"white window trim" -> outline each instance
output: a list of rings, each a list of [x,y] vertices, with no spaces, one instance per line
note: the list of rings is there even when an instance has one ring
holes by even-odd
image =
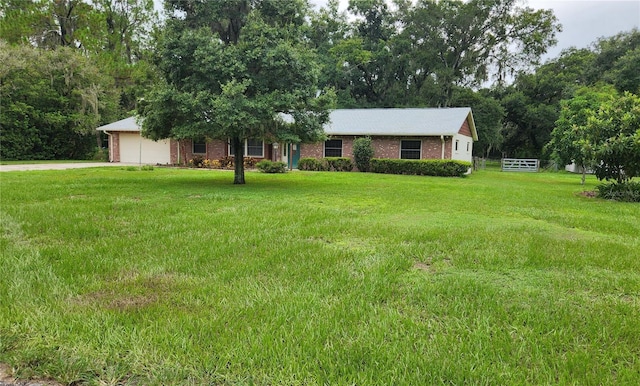
[[[323,145],[323,158],[326,158],[326,142],[330,140],[339,140],[341,141],[341,145],[340,149],[341,151],[341,155],[338,157],[343,157],[344,155],[344,140],[341,138],[332,138],[334,139],[329,139],[324,142]],[[330,157],[334,157],[336,156],[332,156]]]
[[[248,140],[244,140],[243,151],[243,156],[246,157],[264,158],[265,150],[264,151],[265,145],[264,147],[265,143],[264,140],[261,140],[261,145],[262,143],[261,150],[261,155],[259,156],[255,155],[249,156],[247,155],[248,151]],[[231,151],[231,140],[227,141],[228,149],[227,147],[227,152],[230,156],[234,156]]]
[[[261,145],[260,148],[260,155],[248,155],[248,140],[245,140],[244,156],[249,157],[264,158],[265,152],[264,150],[265,146],[264,140],[260,140]]]
[[[401,139],[399,144],[399,148],[398,159],[404,159],[406,158],[402,158],[402,150],[403,150],[402,146],[402,142],[405,141],[419,141],[420,143],[420,149],[419,147],[420,154],[419,159],[422,159],[423,154],[422,153],[423,144],[422,139],[410,139],[406,138],[408,139]],[[415,150],[413,149],[406,149],[409,150]],[[407,159],[410,160],[412,159]]]

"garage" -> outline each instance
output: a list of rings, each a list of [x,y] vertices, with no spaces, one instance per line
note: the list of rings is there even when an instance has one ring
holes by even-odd
[[[141,137],[139,133],[123,133],[119,134],[120,146],[120,162],[127,163],[158,164],[166,164],[170,163],[170,144],[169,140],[164,140],[154,141]]]
[[[140,136],[140,128],[134,116],[96,128],[105,133],[109,138],[109,158],[110,162],[153,164],[171,164],[171,139],[155,141]]]

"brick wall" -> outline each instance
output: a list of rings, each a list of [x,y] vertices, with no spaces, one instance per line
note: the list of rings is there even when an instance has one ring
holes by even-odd
[[[300,158],[314,158],[319,159],[323,158],[324,148],[324,142],[318,142],[320,143],[304,144],[300,144]]]
[[[386,158],[395,159],[399,158],[400,154],[400,141],[398,138],[388,137],[376,137],[378,138],[373,138],[374,158]]]
[[[453,141],[453,137],[445,137],[445,159],[451,159],[452,157]]]
[[[309,144],[301,144],[301,158],[315,158],[319,159],[324,157],[324,141],[319,143]],[[342,157],[353,158],[353,142],[356,137],[350,136],[346,136],[342,137],[333,137],[333,139],[342,139]]]
[[[381,158],[398,159],[400,156],[400,150],[401,140],[421,140],[422,146],[422,159],[438,159],[442,158],[442,141],[440,137],[421,137],[417,138],[397,137],[373,137],[374,158]],[[303,144],[301,148],[301,158],[315,158],[319,159],[324,157],[324,142],[312,144]],[[335,139],[342,139],[342,143],[343,157],[353,158],[353,142],[356,137],[348,136],[343,137],[335,137]],[[452,145],[453,147],[452,137],[445,137],[445,159],[450,159],[452,154]]]
[[[223,158],[230,155],[227,141],[221,140],[215,140],[207,141],[206,146],[206,153],[202,154],[193,154],[193,140],[181,140],[179,144],[171,147],[171,161],[176,163],[177,159],[178,146],[180,146],[180,157],[183,163],[186,163],[196,155],[204,157],[205,159],[216,160]],[[264,157],[252,157],[259,159],[271,159],[273,156],[272,146],[270,144],[264,143],[264,147],[263,151]],[[174,156],[174,151],[176,152],[175,157]]]
[[[202,154],[198,153],[197,155],[193,153],[193,140],[180,140],[180,151],[182,162],[187,162],[191,159],[196,155],[204,157],[205,159],[216,160],[227,156],[228,148],[226,141],[218,140],[206,141],[206,153]],[[173,159],[173,153],[172,154],[172,161]],[[177,152],[177,145],[176,150]]]
[[[120,162],[120,142],[119,133],[117,132],[113,132],[109,137],[110,142],[109,142],[111,157],[110,161],[113,162]]]
[[[440,137],[415,137],[411,138],[405,137],[373,137],[374,158],[383,158],[398,159],[400,156],[400,150],[401,140],[421,140],[422,146],[422,159],[438,159],[442,158],[442,141]],[[301,158],[315,158],[319,159],[324,157],[324,142],[312,144],[303,144],[301,148]],[[342,151],[343,157],[353,158],[353,142],[356,137],[350,136],[334,137],[336,139],[342,139]],[[452,145],[453,147],[452,137],[445,137],[445,159],[450,159],[452,154]]]
[[[440,137],[423,137],[417,138],[395,137],[378,137],[373,140],[375,158],[387,158],[396,159],[400,157],[400,152],[401,140],[421,140],[422,149],[422,159],[440,159],[442,156],[442,142]],[[450,158],[451,152],[451,137],[445,139],[445,158]]]
[[[171,139],[170,142],[170,164],[175,165],[179,163],[178,154],[179,141],[178,141]]]

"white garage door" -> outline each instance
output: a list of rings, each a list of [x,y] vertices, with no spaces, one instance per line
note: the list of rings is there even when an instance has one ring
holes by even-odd
[[[141,138],[139,134],[135,133],[120,133],[120,162],[127,163],[137,163],[141,162],[144,164],[166,164],[170,163],[170,147],[169,140],[165,140],[153,141],[145,138]]]

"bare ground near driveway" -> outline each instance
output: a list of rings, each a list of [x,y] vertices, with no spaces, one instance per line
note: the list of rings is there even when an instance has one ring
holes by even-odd
[[[46,170],[61,170],[83,168],[101,167],[130,166],[139,166],[139,164],[125,163],[93,162],[81,162],[77,163],[50,163],[28,164],[22,164],[0,165],[0,172],[17,171]]]
[[[0,386],[63,386],[62,384],[54,381],[48,380],[17,380],[8,374],[11,374],[11,369],[7,364],[0,363]]]

